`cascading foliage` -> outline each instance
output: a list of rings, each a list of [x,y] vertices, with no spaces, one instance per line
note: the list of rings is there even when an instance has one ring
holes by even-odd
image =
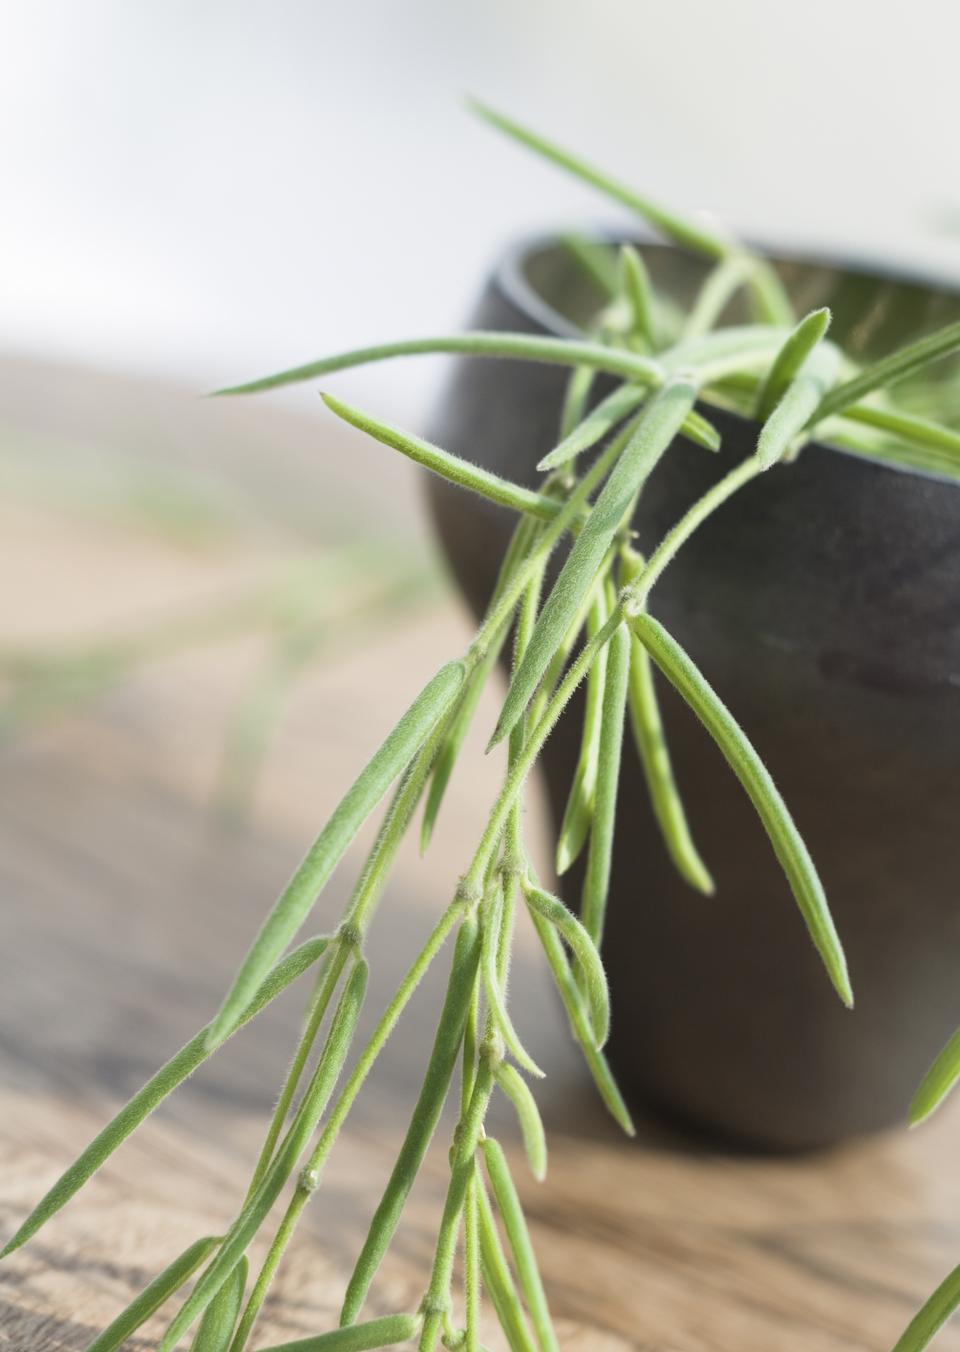
[[[434,961],[446,960],[450,973],[435,1038],[410,1123],[344,1293],[339,1326],[269,1351],[344,1352],[405,1344],[480,1352],[482,1321],[496,1318],[513,1352],[552,1352],[558,1345],[527,1226],[504,1151],[484,1126],[490,1099],[500,1092],[514,1105],[532,1174],[545,1177],[548,1147],[530,1082],[542,1074],[511,1019],[508,982],[517,912],[525,913],[538,935],[577,1040],[604,1104],[628,1134],[633,1127],[604,1055],[610,1007],[601,956],[624,729],[629,720],[665,846],[683,879],[706,894],[714,887],[684,812],[658,710],[655,671],[676,689],[709,733],[757,811],[829,979],[845,1005],[854,1002],[844,956],[814,863],[773,780],[733,715],[671,634],[647,610],[656,582],[692,532],[743,485],[793,460],[815,436],[867,456],[960,477],[960,434],[892,404],[885,390],[960,347],[960,325],[953,325],[860,369],[829,338],[830,313],[822,308],[798,319],[773,269],[729,238],[677,217],[500,115],[480,106],[477,111],[500,130],[639,213],[664,236],[713,262],[689,312],[653,289],[640,252],[625,246],[614,269],[607,251],[580,240],[569,244],[610,298],[581,339],[481,332],[400,342],[334,356],[223,393],[252,393],[392,357],[435,352],[560,364],[571,371],[555,448],[543,459],[540,491],[524,488],[324,394],[331,412],[437,474],[516,513],[517,524],[485,616],[468,648],[429,681],[346,793],[266,919],[216,1016],[113,1119],[53,1186],[2,1251],[6,1256],[28,1241],[81,1187],[161,1101],[282,990],[307,973],[314,982],[302,1033],[247,1190],[225,1235],[201,1238],[177,1258],[91,1343],[88,1352],[113,1350],[196,1276],[158,1345],[162,1352],[190,1343],[194,1352],[243,1352],[301,1213],[318,1190],[344,1121],[424,974]],[[419,955],[344,1077],[368,981],[364,944],[398,849],[420,806],[424,849],[436,829],[443,796],[483,688],[507,641],[512,642],[512,679],[491,741],[509,744],[505,776],[477,846]],[[644,557],[636,549],[629,525],[645,482],[680,433],[712,453],[721,441],[704,410],[712,403],[748,414],[759,424],[756,450],[716,483]],[[460,1102],[445,1203],[438,1221],[434,1259],[417,1309],[371,1319],[366,1303],[446,1101]],[[525,848],[522,805],[531,772],[549,735],[581,682],[586,683],[580,759],[555,849],[560,877],[585,850],[585,881],[575,909],[543,887]],[[287,952],[359,828],[393,790],[345,913],[331,931]],[[932,1296],[897,1344],[897,1352],[921,1349],[960,1302],[960,1268]],[[914,1121],[928,1115],[960,1075],[960,1033],[929,1072],[913,1109]],[[284,1195],[284,1207],[262,1266],[249,1283],[247,1250]],[[750,324],[718,326],[731,299],[742,292],[753,312]],[[598,372],[620,381],[599,404],[590,398]],[[556,581],[546,590],[546,565],[558,547],[568,550]]]

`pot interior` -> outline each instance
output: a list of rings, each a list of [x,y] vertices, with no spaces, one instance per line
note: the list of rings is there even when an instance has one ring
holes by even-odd
[[[830,334],[856,362],[868,363],[947,324],[960,320],[960,291],[885,269],[810,258],[767,254],[800,315],[820,306],[829,306],[833,316]],[[568,244],[556,239],[538,241],[521,248],[508,262],[501,279],[512,299],[547,329],[563,333],[588,329],[610,297]],[[960,352],[926,367],[918,377],[898,382],[890,397],[901,410],[928,417],[960,430]],[[713,264],[670,245],[632,240],[643,256],[656,292],[675,303],[677,315],[690,306]],[[721,324],[755,321],[748,298],[741,288],[721,316]],[[612,272],[620,239],[596,244],[595,260]]]

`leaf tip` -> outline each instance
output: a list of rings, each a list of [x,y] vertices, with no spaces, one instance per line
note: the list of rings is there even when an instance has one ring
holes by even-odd
[[[555,871],[558,877],[562,877],[573,864],[575,857],[566,838],[562,837],[557,844],[554,863]]]
[[[503,726],[503,719],[501,718],[494,729],[487,743],[485,750],[485,754],[489,754],[504,738],[508,733],[510,729]]]
[[[320,390],[319,395],[324,404],[336,415],[342,417],[347,417],[348,406],[328,391]]]
[[[227,1040],[236,1027],[236,1019],[224,1008],[209,1025],[204,1038],[204,1048],[207,1053],[213,1053]]]
[[[703,861],[697,855],[684,861],[683,874],[690,886],[702,895],[709,897],[715,897],[717,890],[715,882]]]

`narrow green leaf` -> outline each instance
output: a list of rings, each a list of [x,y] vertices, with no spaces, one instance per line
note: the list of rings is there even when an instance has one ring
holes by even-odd
[[[220,1236],[202,1238],[191,1245],[150,1283],[105,1330],[88,1345],[86,1352],[114,1352],[165,1303],[167,1299],[180,1289],[217,1248],[221,1241]]]
[[[840,416],[845,419],[876,428],[890,433],[918,446],[944,452],[951,463],[960,469],[960,433],[939,423],[901,412],[868,404],[856,404],[846,408]]]
[[[510,1053],[518,1063],[536,1077],[543,1078],[544,1073],[523,1046],[508,1011],[498,976],[498,951],[503,902],[502,885],[498,882],[485,899],[481,907],[481,924],[482,934],[480,959],[485,993],[490,1015]]]
[[[455,710],[434,761],[422,822],[420,843],[421,853],[427,850],[451,775],[486,684],[499,657],[510,629],[510,620],[508,616],[491,640],[476,666],[468,673]],[[485,616],[491,615],[524,560],[537,537],[539,528],[533,520],[525,516],[516,524],[510,543],[501,563],[493,592]]]
[[[796,375],[763,425],[757,443],[756,457],[762,469],[767,470],[790,453],[796,439],[807,425],[811,411],[818,405],[824,393],[834,381],[839,364],[839,352],[837,348],[824,346],[812,351],[801,369]]]
[[[960,1029],[950,1039],[937,1056],[924,1077],[911,1103],[908,1116],[911,1127],[917,1126],[932,1114],[952,1091],[960,1078]]]
[[[211,1054],[207,1041],[210,1026],[202,1030],[159,1070],[97,1135],[44,1196],[0,1253],[1,1259],[26,1243],[51,1217],[69,1201],[119,1146],[154,1110],[162,1101],[191,1075]],[[235,1027],[243,1026],[320,958],[330,942],[325,936],[306,941],[276,965],[263,982]]]
[[[592,586],[597,572],[638,491],[674,438],[695,397],[695,387],[679,377],[663,388],[645,407],[624,450],[603,487],[572,548],[540,614],[526,654],[512,681],[491,745],[507,735],[522,714],[575,615],[584,595]]]
[[[237,975],[208,1036],[211,1047],[228,1035],[263,976],[294,936],[360,827],[456,700],[465,678],[463,662],[448,662],[424,688],[353,783],[314,842],[263,925]]]
[[[531,1171],[538,1182],[545,1179],[547,1167],[547,1149],[544,1127],[532,1092],[517,1070],[506,1061],[498,1067],[496,1074],[497,1084],[514,1106],[521,1129],[525,1150]]]
[[[596,444],[619,423],[642,404],[647,395],[647,390],[634,385],[624,384],[619,386],[591,410],[563,439],[560,443],[539,462],[537,468],[542,471],[554,469],[571,462],[575,457]]]
[[[681,218],[645,197],[640,196],[601,171],[592,167],[583,160],[472,98],[468,103],[480,117],[524,146],[569,172],[640,215],[665,236],[693,252],[716,258],[724,258],[732,247],[727,240],[698,224]]]
[[[893,1352],[918,1352],[927,1347],[937,1333],[960,1306],[960,1265],[946,1277],[911,1321],[893,1348]]]
[[[457,939],[446,996],[425,1077],[406,1135],[349,1282],[339,1320],[344,1325],[353,1323],[362,1308],[374,1276],[392,1239],[408,1196],[436,1127],[447,1096],[475,986],[480,951],[477,921],[471,917],[463,922]]]
[[[713,452],[719,451],[722,443],[720,433],[712,423],[694,409],[688,415],[681,427],[681,433],[690,440]]]
[[[561,900],[538,886],[528,877],[523,880],[524,896],[529,907],[556,928],[576,959],[583,977],[582,987],[590,1010],[590,1020],[595,1046],[600,1049],[608,1039],[610,1020],[610,1005],[608,984],[599,951],[583,924],[565,905]]]
[[[560,877],[571,868],[579,856],[588,838],[593,815],[596,765],[595,755],[591,754],[588,761],[584,759],[584,748],[574,776],[557,839],[555,858],[555,870]],[[590,675],[600,663],[599,656]]]
[[[468,1107],[461,1116],[451,1155],[451,1172],[437,1239],[430,1280],[421,1307],[424,1312],[424,1324],[420,1347],[421,1352],[434,1352],[443,1327],[444,1315],[449,1307],[451,1282],[462,1213],[469,1185],[475,1176],[475,1156],[494,1083],[489,1057],[484,1057],[479,1061]]]
[[[891,441],[871,428],[860,428],[853,425],[842,414],[818,424],[812,433],[817,439],[834,448],[845,450],[876,463],[956,481],[960,476],[960,461],[955,454],[904,442]]]
[[[617,797],[630,662],[630,634],[626,625],[620,624],[610,641],[605,681],[597,766],[596,794],[587,865],[583,889],[581,911],[584,927],[598,946],[603,933],[611,870]]]
[[[561,439],[566,438],[583,419],[586,415],[590,395],[597,372],[589,367],[575,367],[570,373],[566,386],[561,414],[559,434]]]
[[[868,366],[852,379],[832,389],[827,393],[809,422],[814,424],[831,415],[844,411],[877,389],[886,388],[931,363],[960,350],[960,321],[946,326]]]
[[[246,1250],[297,1164],[325,1109],[340,1073],[353,1037],[365,993],[368,971],[366,962],[361,959],[357,963],[344,988],[316,1069],[298,1108],[292,1123],[260,1185],[231,1226],[213,1262],[200,1279],[186,1302],[171,1323],[158,1347],[158,1352],[172,1352],[181,1338],[215,1298]]]
[[[602,591],[606,568],[604,564],[593,586],[585,596],[568,630],[549,665],[543,680],[530,707],[529,723],[532,728],[538,723],[568,666],[571,654],[581,635],[597,596]],[[611,550],[610,555],[611,562],[615,554]]]
[[[753,803],[788,880],[815,947],[820,954],[832,982],[844,1003],[852,1008],[853,1000],[844,955],[815,866],[782,798],[764,764],[736,721],[688,656],[659,623],[647,614],[631,617],[631,626],[651,657],[710,733]]]
[[[555,862],[557,874],[561,877],[577,859],[588,837],[593,818],[608,648],[603,647],[588,672],[580,755],[557,839]],[[592,607],[588,621],[588,629],[591,636],[596,634],[608,617],[605,595],[602,588]]]
[[[420,1320],[416,1315],[398,1314],[331,1331],[327,1333],[272,1345],[261,1352],[370,1352],[374,1349],[393,1346],[406,1342],[416,1335],[420,1327]]]
[[[499,658],[508,630],[506,625],[492,642],[481,660],[467,678],[461,699],[435,759],[421,825],[420,846],[421,853],[425,853],[429,846],[437,819],[451,776],[489,677]]]
[[[464,1210],[464,1311],[465,1317],[464,1352],[483,1352],[479,1341],[483,1291],[482,1285],[477,1190],[477,1174],[474,1166],[467,1191]]]
[[[215,391],[220,396],[255,393],[317,378],[331,373],[397,357],[433,354],[447,354],[532,361],[569,366],[585,366],[655,386],[663,380],[662,368],[650,358],[595,342],[527,334],[474,331],[469,333],[400,341],[363,348],[337,354],[237,386]]]
[[[191,1352],[228,1352],[239,1314],[248,1277],[248,1261],[245,1255],[236,1266],[216,1297],[207,1308],[201,1320],[191,1347]]]
[[[823,307],[807,314],[788,335],[768,371],[760,387],[757,399],[757,418],[764,422],[782,398],[791,383],[800,371],[810,354],[822,340],[830,325],[832,317],[829,308]]]
[[[760,320],[776,326],[788,327],[795,322],[796,316],[791,299],[774,266],[765,258],[751,255],[752,268],[748,282],[754,301],[754,313]]]
[[[475,1171],[482,1267],[484,1282],[490,1293],[498,1319],[507,1339],[511,1352],[537,1352],[535,1344],[509,1268],[503,1250],[489,1198],[480,1173]]]
[[[562,504],[557,500],[522,487],[373,416],[363,412],[325,392],[321,392],[321,397],[328,408],[342,420],[366,433],[381,443],[400,452],[416,463],[452,483],[475,493],[496,504],[546,520],[553,520]]]
[[[620,288],[627,299],[632,315],[631,333],[644,343],[652,353],[659,347],[656,303],[648,271],[639,251],[630,244],[622,245],[619,257],[619,270]]]
[[[600,293],[610,301],[616,297],[618,289],[618,278],[615,257],[611,247],[584,236],[572,233],[565,233],[559,236],[559,241],[565,247]]]
[[[560,443],[539,462],[537,468],[544,471],[558,468],[571,462],[579,455],[594,446],[615,427],[639,408],[647,396],[648,391],[630,383],[618,387],[592,410],[564,436]],[[721,444],[720,435],[712,424],[693,408],[684,418],[680,431],[689,439],[712,451],[718,450]]]
[[[529,1309],[541,1352],[559,1352],[558,1346],[538,1266],[520,1201],[502,1147],[494,1138],[487,1138],[482,1145],[484,1159],[498,1209],[503,1220],[509,1244],[515,1260],[520,1287]]]
[[[751,278],[753,261],[749,256],[741,253],[731,253],[720,261],[708,274],[701,287],[688,314],[684,329],[684,338],[693,338],[708,333],[716,326],[723,312],[736,293]]]
[[[657,697],[651,662],[645,648],[634,635],[632,642],[628,704],[634,737],[654,813],[669,855],[680,875],[695,889],[706,895],[712,895],[715,890],[714,883],[693,841],[683,804],[676,782]]]
[[[604,1055],[595,1045],[595,1032],[591,1026],[583,993],[571,973],[565,950],[555,927],[534,910],[530,916],[542,944],[570,1022],[571,1032],[581,1049],[602,1100],[614,1118],[628,1136],[635,1136],[635,1126]]]

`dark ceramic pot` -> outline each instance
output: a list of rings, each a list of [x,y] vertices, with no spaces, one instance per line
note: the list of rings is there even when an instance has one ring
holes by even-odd
[[[694,836],[717,884],[717,897],[705,900],[679,881],[660,841],[635,755],[625,753],[605,955],[613,994],[612,1061],[628,1098],[733,1140],[774,1149],[808,1148],[902,1121],[919,1078],[960,1017],[960,489],[934,478],[894,470],[825,447],[809,447],[796,463],[750,484],[694,535],[655,589],[651,609],[685,646],[745,728],[775,777],[817,862],[847,953],[857,1000],[847,1013],[832,992],[754,811],[711,740],[671,690],[662,690],[666,727]],[[556,367],[460,359],[429,431],[435,441],[522,484],[536,484],[536,461],[554,444],[565,374]],[[915,281],[814,262],[775,261],[800,310],[827,303],[834,311],[833,335],[868,357],[960,315],[959,298]],[[477,328],[562,333],[595,301],[565,250],[542,239],[512,251],[492,278],[473,318]],[[454,574],[475,613],[484,609],[512,523],[509,514],[432,477],[428,489],[436,526]],[[641,548],[647,548],[754,443],[756,427],[707,409],[725,435],[719,457],[683,441],[673,448],[646,487],[636,521]],[[577,761],[580,718],[575,708],[552,735],[542,762],[553,815],[559,822]],[[668,247],[643,246],[654,280],[681,297],[701,281],[704,265]],[[571,872],[561,893],[575,905],[581,879]]]

